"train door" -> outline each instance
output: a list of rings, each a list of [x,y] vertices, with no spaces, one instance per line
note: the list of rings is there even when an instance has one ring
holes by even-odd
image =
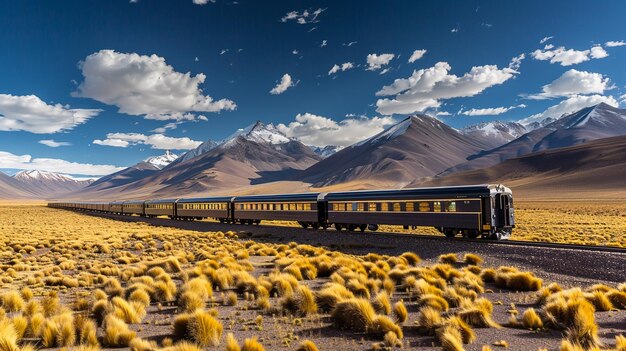
[[[514,226],[514,214],[512,198],[510,194],[496,194],[495,199],[496,226],[500,228],[505,227],[510,227]]]

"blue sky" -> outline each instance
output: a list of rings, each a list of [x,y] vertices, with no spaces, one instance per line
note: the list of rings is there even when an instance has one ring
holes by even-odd
[[[258,120],[279,125],[282,131],[309,144],[346,144],[361,139],[412,113],[429,112],[455,128],[490,120],[542,119],[602,101],[624,106],[626,47],[626,26],[622,23],[626,5],[623,1],[527,1],[521,2],[487,1],[321,1],[212,1],[196,5],[192,0],[162,1],[49,1],[0,1],[0,169],[40,168],[74,174],[100,175],[160,153],[167,147],[178,153],[208,139],[219,140]],[[415,50],[426,50],[420,57],[408,62]],[[525,57],[516,64],[511,59]]]

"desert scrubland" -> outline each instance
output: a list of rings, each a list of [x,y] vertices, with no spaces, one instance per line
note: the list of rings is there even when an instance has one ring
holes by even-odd
[[[236,232],[199,232],[118,221],[29,204],[20,206],[1,204],[0,209],[0,350],[71,348],[86,350],[129,348],[136,351],[159,350],[336,350],[403,349],[484,350],[506,348],[516,350],[626,350],[625,328],[626,322],[626,284],[601,283],[582,286],[542,279],[540,272],[523,271],[513,266],[490,266],[487,259],[470,253],[453,253],[422,261],[416,251],[394,256],[377,254],[354,255],[299,243],[260,243],[240,238]],[[552,226],[573,223],[581,228],[567,231],[584,233],[586,225],[601,229],[600,223],[624,225],[623,212],[609,208],[570,207],[566,215],[555,216],[552,204],[522,204],[517,219],[538,218]],[[597,229],[594,243],[622,243]],[[519,232],[536,230],[531,225],[521,226]]]

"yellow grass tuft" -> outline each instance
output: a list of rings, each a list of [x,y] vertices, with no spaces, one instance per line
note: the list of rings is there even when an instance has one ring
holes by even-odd
[[[507,348],[509,347],[509,343],[505,340],[499,340],[492,343],[494,344],[492,345],[500,347]]]
[[[131,302],[136,302],[141,304],[145,307],[149,306],[151,301],[150,296],[145,290],[141,289],[136,289],[138,290],[135,290],[129,295],[128,300]]]
[[[423,307],[419,312],[418,317],[416,322],[419,326],[428,330],[433,331],[439,327],[443,321],[440,310],[430,307]]]
[[[617,290],[614,290],[607,293],[606,296],[614,307],[621,310],[626,310],[626,292],[622,292]]]
[[[199,309],[203,309],[206,305],[204,298],[197,293],[191,290],[189,290],[182,293],[178,299],[178,306],[184,311],[188,312],[192,312]]]
[[[142,339],[138,337],[137,337],[130,342],[129,347],[131,351],[156,351],[158,350],[158,346],[156,342],[154,341],[150,341]]]
[[[466,264],[473,265],[480,265],[483,261],[483,259],[478,255],[470,253],[466,254],[465,253],[463,260]]]
[[[585,298],[594,305],[596,311],[609,311],[613,309],[613,305],[610,300],[603,291],[595,290],[591,293],[585,294]]]
[[[434,294],[425,294],[418,300],[418,305],[422,307],[430,307],[438,310],[444,312],[449,309],[449,305],[447,301],[442,297],[438,295]]]
[[[615,347],[616,351],[626,351],[626,337],[623,335],[617,335],[616,338],[616,345]]]
[[[146,313],[145,309],[143,304],[137,302],[131,303],[116,295],[111,301],[113,308],[113,312],[116,316],[122,320],[127,323],[140,323]]]
[[[242,351],[265,351],[265,348],[258,341],[256,337],[252,338],[249,338],[244,340],[244,345],[243,343]]]
[[[183,339],[192,341],[203,347],[211,347],[219,345],[223,331],[223,325],[208,312],[200,310],[198,310],[193,313],[178,315],[173,322],[174,334],[178,339]]]
[[[226,337],[226,343],[225,347],[226,351],[241,351],[241,347],[240,346],[235,338],[233,333],[228,333]]]
[[[10,291],[3,294],[0,298],[0,302],[2,307],[6,310],[10,312],[17,312],[22,310],[25,304],[25,302],[21,295],[16,291]]]
[[[12,318],[12,323],[17,335],[18,340],[21,340],[24,336],[27,330],[28,326],[28,320],[25,316],[21,315],[17,315]]]
[[[372,304],[374,308],[377,313],[382,314],[389,315],[391,312],[391,302],[388,294],[384,291],[375,296],[374,300]]]
[[[544,328],[543,327],[543,322],[537,313],[534,308],[529,308],[524,311],[524,312],[522,316],[522,324],[525,328],[535,330]]]
[[[459,330],[452,326],[447,326],[442,329],[438,334],[438,338],[442,346],[442,350],[447,351],[464,351],[463,344],[462,336]]]
[[[318,292],[316,294],[316,298],[318,306],[322,311],[327,312],[332,311],[339,302],[350,299],[355,298],[354,294],[342,285],[335,283],[331,283],[323,288]]]
[[[401,324],[405,322],[407,320],[408,316],[408,312],[406,307],[403,301],[401,300],[394,304],[394,306],[393,310],[396,321],[397,322]]]
[[[500,325],[495,322],[492,318],[493,305],[489,300],[482,298],[473,302],[469,301],[462,305],[458,315],[462,320],[471,326],[479,328],[500,328]]]
[[[399,256],[405,259],[409,265],[414,266],[421,262],[421,258],[416,254],[412,252],[406,252],[402,254]]]
[[[315,343],[309,340],[306,340],[302,341],[296,351],[319,351],[319,350],[315,344]]]
[[[130,330],[128,326],[125,322],[114,315],[110,314],[105,317],[103,326],[104,330],[104,334],[103,339],[105,345],[111,347],[125,347],[129,346],[130,342],[135,338],[136,334],[134,331]]]
[[[376,313],[368,300],[361,298],[354,298],[338,302],[331,314],[331,319],[338,328],[364,332],[371,328],[376,317]]]
[[[304,316],[316,313],[318,310],[318,306],[316,302],[315,297],[312,291],[307,286],[303,285],[299,285],[295,291],[291,295],[284,297],[281,303],[282,307],[286,310],[297,315]]]
[[[454,264],[458,262],[458,258],[456,254],[454,253],[450,253],[448,254],[443,254],[439,256],[439,260],[441,263],[448,264]]]

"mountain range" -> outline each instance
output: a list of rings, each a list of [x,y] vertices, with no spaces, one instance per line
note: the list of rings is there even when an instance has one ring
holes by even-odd
[[[522,174],[542,174],[534,184],[539,190],[541,180],[558,179],[556,175],[580,168],[589,171],[589,158],[576,159],[585,152],[589,155],[601,151],[604,144],[590,143],[595,140],[607,140],[626,135],[626,111],[602,103],[556,119],[550,119],[534,125],[497,121],[483,123],[457,130],[429,115],[416,115],[403,120],[374,136],[344,148],[333,146],[311,147],[285,135],[271,124],[264,124],[259,121],[245,128],[240,129],[222,141],[208,141],[180,156],[167,152],[163,155],[150,158],[123,170],[88,183],[73,183],[50,174],[21,172],[12,177],[0,175],[0,198],[61,196],[69,198],[99,198],[108,199],[207,195],[214,194],[258,193],[340,189],[393,188],[434,184],[467,184],[475,181],[488,182],[504,181],[521,184],[508,170],[523,170]],[[623,152],[612,158],[602,158],[605,168],[625,157]],[[541,158],[559,157],[570,166],[556,162],[539,165]],[[522,164],[537,164],[535,172],[524,168]],[[567,175],[572,179],[584,174],[575,172]],[[618,146],[605,146],[612,151]]]

